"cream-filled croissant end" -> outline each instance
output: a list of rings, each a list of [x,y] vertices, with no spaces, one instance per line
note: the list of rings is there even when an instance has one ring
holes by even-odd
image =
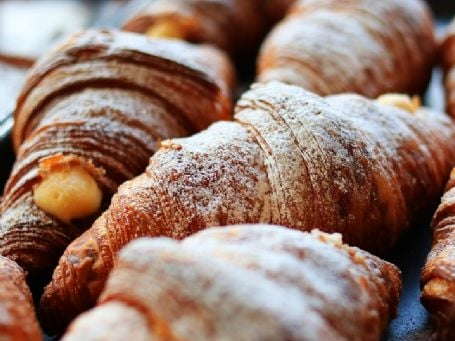
[[[227,52],[239,62],[245,58],[252,57],[264,36],[274,23],[282,18],[290,6],[295,0],[174,0],[154,0],[126,22],[123,26],[124,30],[145,34],[152,37],[156,37],[180,39],[192,42],[213,44]]]
[[[120,184],[144,171],[150,157],[158,148],[160,141],[167,138],[185,136],[205,128],[212,122],[222,119],[230,119],[232,110],[230,92],[233,85],[234,71],[226,55],[213,47],[193,45],[185,42],[151,39],[137,34],[113,31],[93,31],[78,33],[49,53],[33,68],[18,101],[13,136],[17,157],[13,170],[6,185],[1,208],[0,227],[0,254],[16,260],[28,273],[42,275],[52,269],[67,244],[83,232],[106,207]]]

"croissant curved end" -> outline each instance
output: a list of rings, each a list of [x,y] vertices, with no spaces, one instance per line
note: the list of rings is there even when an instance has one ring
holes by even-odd
[[[39,208],[66,223],[70,223],[72,219],[87,217],[97,212],[101,205],[103,194],[90,170],[85,167],[80,163],[75,161],[74,157],[67,157],[60,155],[47,159],[43,160],[40,165],[40,174],[41,180],[35,187],[33,191],[34,202]]]
[[[455,337],[455,331],[452,323],[455,319],[455,285],[449,280],[442,278],[434,278],[427,282],[423,287],[421,298],[423,305],[432,312],[431,318],[435,328],[434,329],[435,333],[434,337],[438,340],[453,340]]]
[[[185,32],[177,25],[173,21],[167,20],[162,20],[157,22],[153,25],[149,27],[145,34],[147,36],[151,38],[166,38],[181,39],[185,39]]]
[[[404,94],[387,93],[382,95],[377,98],[377,102],[386,105],[393,106],[411,113],[416,113],[421,106],[421,101],[419,96],[411,96]]]
[[[51,283],[45,288],[41,301],[41,313],[45,330],[49,332],[59,332],[65,328],[68,322],[72,320],[77,314],[77,312],[83,311],[92,306],[101,292],[104,285],[104,281],[107,276],[103,269],[105,268],[96,242],[89,229],[72,244],[70,249],[65,251],[64,255],[60,259],[59,263],[53,275]],[[71,309],[63,309],[69,304],[71,305]],[[102,278],[101,282],[98,278]]]

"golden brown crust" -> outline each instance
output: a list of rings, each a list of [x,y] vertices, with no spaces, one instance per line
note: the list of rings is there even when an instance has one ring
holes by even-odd
[[[76,319],[62,340],[99,340],[104,339],[119,340],[128,328],[137,333],[136,338],[146,340],[148,336],[155,340],[337,340],[379,340],[389,321],[395,314],[401,287],[400,272],[395,266],[356,248],[342,244],[340,236],[318,232],[304,233],[276,226],[258,225],[246,225],[232,227],[208,229],[179,242],[164,238],[138,240],[123,250],[102,294],[98,307]]]
[[[372,98],[388,92],[419,93],[424,90],[430,75],[436,49],[431,13],[422,0],[405,0],[401,1],[389,0],[380,1],[372,0],[321,0],[302,0],[296,2],[285,19],[275,27],[262,46],[258,62],[258,81],[276,80],[300,86],[322,95],[347,92],[356,92]]]
[[[159,0],[152,2],[139,13],[130,19],[124,24],[123,29],[134,32],[145,33],[152,26],[164,21],[170,22],[174,25],[187,41],[209,43],[217,46],[238,58],[246,56],[257,48],[262,37],[274,22],[282,18],[286,11],[295,0],[170,0]]]
[[[455,321],[455,175],[455,171],[452,171],[451,176],[446,188],[446,191],[436,212],[433,218],[432,226],[433,230],[433,245],[422,272],[421,279],[421,288],[422,286],[421,298],[422,302],[430,312],[435,328],[434,330],[435,338],[439,340],[453,340],[455,336],[453,325]]]
[[[142,172],[162,139],[187,135],[204,128],[216,120],[230,118],[232,107],[230,96],[234,72],[227,58],[222,52],[207,46],[198,46],[176,41],[152,40],[138,34],[110,31],[87,31],[75,35],[42,59],[32,71],[18,100],[13,137],[18,158],[5,189],[0,222],[0,253],[15,260],[29,272],[41,272],[53,267],[66,245],[93,222],[93,216],[67,224],[46,213],[34,204],[32,190],[40,179],[40,165],[44,159],[60,155],[79,160],[81,164],[89,165],[93,176],[104,195],[104,209],[119,184]]]
[[[449,114],[455,117],[455,19],[450,25],[444,40],[441,46],[442,60],[445,72],[445,79],[446,99],[447,109]]]
[[[33,305],[32,296],[27,286],[24,271],[14,262],[4,257],[0,256],[0,339],[7,341],[37,341],[42,340],[41,331],[37,321]]]
[[[433,230],[433,245],[421,274],[421,285],[422,289],[421,298],[422,302],[430,312],[435,328],[435,338],[439,340],[453,340],[455,336],[455,331],[453,327],[455,322],[455,170],[452,170],[450,178],[440,204],[433,218],[432,226]],[[455,113],[455,20],[449,28],[441,47],[443,65],[445,72],[446,95],[448,112],[454,117]]]
[[[207,121],[229,118],[229,95],[233,72],[229,68],[229,63],[222,53],[207,46],[196,47],[182,42],[148,39],[142,36],[128,33],[112,31],[85,31],[74,35],[40,60],[30,74],[19,98],[15,115],[16,122],[13,133],[14,142],[16,149],[34,128],[33,123],[38,123],[30,117],[53,98],[69,88],[83,85],[97,87],[97,84],[108,81],[113,88],[120,87],[114,83],[119,81],[124,89],[145,89],[141,91],[149,95],[154,94],[161,100],[173,102],[164,96],[167,87],[157,88],[156,79],[169,82],[168,86],[175,92],[189,91],[188,87],[195,87],[201,100],[210,107],[215,106],[202,95],[210,92],[222,103],[206,113],[211,117],[194,117],[200,114],[188,110],[178,101],[174,104],[179,113],[173,112],[174,115],[182,114],[182,119],[187,119],[189,124],[201,129],[207,126]],[[42,90],[43,85],[51,86],[46,92]],[[137,77],[140,71],[147,73],[142,77]],[[170,79],[162,79],[167,75]],[[155,71],[157,77],[152,77]],[[171,80],[171,75],[176,78]]]
[[[438,199],[455,157],[455,129],[451,120],[444,114],[423,109],[413,113],[380,104],[356,95],[338,95],[324,99],[297,87],[276,83],[256,86],[242,97],[237,106],[236,122],[217,122],[206,130],[189,138],[166,141],[155,155],[145,173],[122,185],[112,199],[111,206],[84,235],[67,248],[42,298],[43,315],[51,321],[58,319],[66,321],[93,303],[100,292],[108,272],[113,266],[115,253],[131,240],[143,236],[164,236],[181,239],[206,227],[242,223],[270,223],[305,230],[320,228],[330,232],[341,232],[346,242],[377,252],[389,250],[408,227],[414,215],[430,206]]]

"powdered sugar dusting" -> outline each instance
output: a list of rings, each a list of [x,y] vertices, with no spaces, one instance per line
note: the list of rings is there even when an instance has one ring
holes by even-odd
[[[65,257],[98,262],[101,258],[104,265],[102,274],[95,267],[86,278],[95,279],[97,284],[103,282],[117,252],[132,239],[143,236],[164,236],[181,239],[208,227],[242,223],[270,223],[307,231],[317,228],[327,232],[340,232],[347,243],[378,252],[383,252],[391,248],[402,233],[408,228],[413,217],[437,199],[455,159],[455,129],[450,119],[444,114],[423,109],[415,114],[369,100],[357,95],[340,95],[324,99],[297,87],[274,82],[255,86],[243,95],[237,106],[234,122],[217,122],[206,130],[191,137],[164,141],[161,148],[151,159],[146,173],[122,185],[105,214],[91,228],[92,237],[87,240],[76,241],[65,251]],[[50,286],[57,291],[64,287],[60,273],[68,266],[63,259]],[[91,283],[81,282],[82,275],[71,278],[78,281],[77,287],[88,287]],[[101,252],[92,252],[93,242]]]
[[[179,243],[164,238],[138,240],[121,252],[119,263],[110,278],[100,301],[101,306],[75,321],[67,336],[69,340],[74,333],[85,332],[90,335],[99,331],[104,332],[104,326],[96,322],[100,317],[100,312],[108,313],[108,308],[117,319],[123,318],[121,314],[116,314],[113,304],[125,302],[134,307],[140,307],[141,314],[165,323],[167,332],[176,339],[219,340],[229,339],[268,340],[288,339],[297,340],[327,340],[378,339],[385,321],[389,318],[388,309],[396,304],[399,285],[397,269],[372,256],[334,241],[331,236],[320,233],[307,234],[274,226],[252,225],[205,230]]]
[[[349,92],[359,93],[369,97],[375,97],[388,92],[420,93],[425,87],[429,77],[436,48],[431,13],[422,1],[410,0],[399,1],[391,0],[378,1],[374,0],[353,1],[323,0],[304,0],[296,2],[285,19],[272,30],[262,47],[258,62],[258,80],[264,82],[275,80],[304,87],[321,95]],[[392,17],[393,25],[389,24]]]

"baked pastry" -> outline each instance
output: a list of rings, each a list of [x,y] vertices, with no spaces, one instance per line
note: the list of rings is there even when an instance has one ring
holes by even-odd
[[[380,101],[405,106],[408,111],[353,95],[338,95],[324,99],[295,86],[273,82],[265,85],[257,85],[243,96],[237,105],[235,122],[216,122],[207,130],[188,138],[163,141],[159,151],[153,156],[145,173],[121,185],[110,206],[89,230],[71,244],[64,253],[42,298],[41,305],[43,315],[51,326],[63,325],[79,312],[93,305],[104,285],[108,272],[113,266],[116,253],[131,240],[143,236],[164,236],[181,239],[207,227],[243,223],[268,223],[287,226],[302,230],[321,228],[328,232],[341,232],[345,241],[379,253],[390,249],[409,226],[414,215],[435,202],[440,195],[455,158],[455,127],[447,115],[415,107],[414,102],[395,96],[382,97]]]
[[[63,340],[189,340],[315,340],[378,340],[396,311],[401,286],[400,272],[395,266],[359,249],[344,245],[339,234],[332,235],[318,232],[304,233],[276,226],[256,225],[207,229],[180,242],[164,238],[137,240],[122,251],[96,308],[78,318],[70,327]]]
[[[156,36],[179,38],[192,42],[200,42],[213,44],[228,52],[238,59],[255,51],[266,32],[274,23],[282,18],[286,11],[295,0],[167,0],[151,1],[149,5],[125,23],[123,29],[130,31]]]
[[[432,221],[433,239],[433,244],[422,272],[421,279],[421,301],[429,311],[434,325],[434,340],[455,340],[455,331],[454,327],[455,321],[455,167],[451,173],[443,196]],[[446,85],[448,109],[451,115],[455,115],[455,21],[451,27],[443,44],[442,54],[446,75]]]
[[[30,273],[41,274],[53,267],[67,244],[89,226],[110,200],[118,185],[143,171],[161,139],[187,135],[204,128],[216,120],[230,118],[232,107],[229,94],[233,76],[233,70],[226,56],[213,48],[205,46],[198,47],[178,41],[150,40],[141,35],[110,31],[86,31],[72,37],[41,60],[31,73],[18,100],[13,136],[18,158],[5,189],[0,218],[0,253],[16,261]]]
[[[274,80],[301,86],[310,91],[323,95],[347,92],[353,92],[374,98],[384,93],[393,92],[416,94],[424,90],[430,75],[436,49],[431,13],[423,1],[417,0],[300,0],[291,8],[287,17],[272,30],[262,47],[258,62],[258,71],[257,80],[263,82]]]
[[[443,66],[445,70],[445,82],[447,105],[447,109],[450,115],[455,116],[455,18],[449,27],[448,31],[442,45],[441,49]]]
[[[1,313],[0,326],[0,340],[10,341],[37,341],[42,340],[41,331],[37,321],[33,304],[32,296],[25,280],[25,273],[16,263],[4,257],[0,256],[0,309]]]

